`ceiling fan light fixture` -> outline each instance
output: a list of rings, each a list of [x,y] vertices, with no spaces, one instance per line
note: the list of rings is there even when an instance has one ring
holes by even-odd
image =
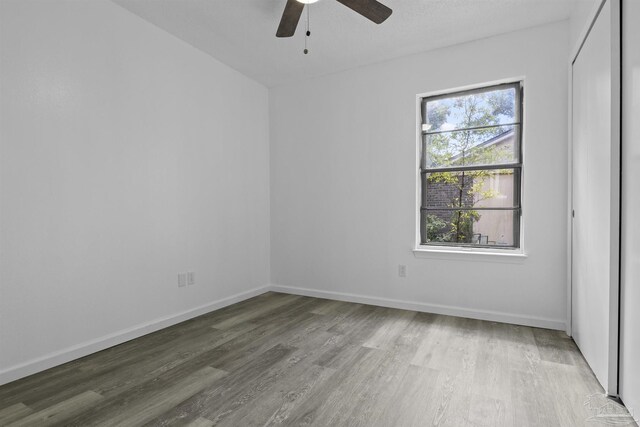
[[[382,24],[392,13],[393,10],[376,0],[336,0],[340,3],[373,22],[377,24]],[[276,35],[278,37],[292,37],[295,33],[296,28],[306,5],[313,3],[319,0],[286,0],[286,4],[282,16]]]

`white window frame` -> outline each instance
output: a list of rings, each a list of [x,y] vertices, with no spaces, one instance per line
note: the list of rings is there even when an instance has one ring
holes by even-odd
[[[415,174],[416,191],[415,208],[415,231],[413,252],[416,257],[431,258],[457,258],[460,254],[473,256],[481,259],[490,260],[496,255],[516,261],[520,258],[526,258],[525,245],[525,210],[522,206],[522,201],[525,197],[524,192],[524,167],[522,167],[520,177],[520,199],[521,209],[520,214],[519,247],[515,248],[447,245],[429,245],[421,243],[421,228],[422,186],[421,166],[422,156],[422,103],[424,98],[449,95],[454,96],[458,93],[507,84],[520,84],[521,90],[525,85],[525,78],[523,76],[453,88],[422,93],[416,95],[416,141]],[[525,162],[525,136],[524,127],[526,111],[525,100],[521,92],[520,97],[520,119],[522,123],[520,133],[520,161],[523,166]]]

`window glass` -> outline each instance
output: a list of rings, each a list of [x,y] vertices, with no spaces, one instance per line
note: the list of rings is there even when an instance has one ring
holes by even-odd
[[[457,95],[433,97],[426,105],[426,114],[423,131],[430,132],[448,131],[478,127],[513,124],[520,121],[516,118],[518,107],[515,85],[504,89],[485,89],[473,91]]]
[[[517,169],[505,169],[489,170],[479,169],[463,171],[427,173],[425,178],[426,196],[425,207],[430,209],[443,208],[513,208],[517,207],[515,197],[515,185],[517,181]]]
[[[519,137],[517,126],[501,126],[476,130],[464,130],[447,133],[428,134],[424,135],[426,167],[439,168],[461,166],[471,166],[513,163],[518,162],[518,146],[517,141]]]
[[[513,247],[515,243],[516,231],[518,224],[518,214],[510,210],[468,210],[464,211],[436,210],[427,212],[423,217],[427,234],[426,243],[433,245],[461,245],[466,246],[471,245],[480,247],[484,246],[491,247]]]

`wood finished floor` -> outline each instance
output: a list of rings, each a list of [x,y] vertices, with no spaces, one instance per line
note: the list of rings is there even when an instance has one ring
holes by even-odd
[[[603,392],[572,340],[562,332],[275,293],[268,293],[129,342],[0,387],[0,425],[129,426],[218,426],[318,425],[323,426],[593,426],[606,424],[586,421],[594,412],[584,404],[590,395]]]

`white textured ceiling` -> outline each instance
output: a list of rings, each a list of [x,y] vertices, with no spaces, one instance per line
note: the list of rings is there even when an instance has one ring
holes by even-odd
[[[268,86],[272,86],[399,57],[453,44],[569,18],[571,12],[577,4],[592,0],[381,0],[394,11],[390,18],[380,25],[376,25],[334,0],[321,0],[310,6],[311,26],[310,55],[303,55],[306,10],[294,38],[276,39],[275,34],[286,0],[112,0],[118,4],[250,77]]]

